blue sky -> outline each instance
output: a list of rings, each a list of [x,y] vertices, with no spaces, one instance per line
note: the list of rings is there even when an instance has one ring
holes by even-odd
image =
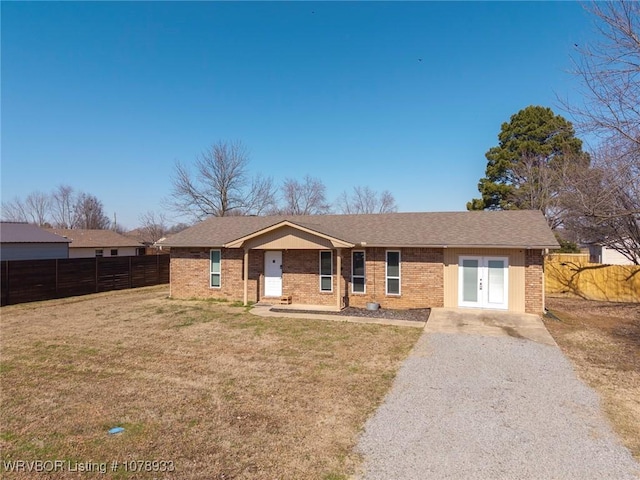
[[[309,175],[322,179],[331,200],[356,185],[392,191],[401,211],[463,211],[468,200],[478,195],[477,184],[486,166],[485,152],[496,144],[501,123],[528,104],[544,105],[563,115],[557,97],[575,96],[578,81],[569,74],[574,45],[589,41],[592,20],[578,2],[325,2],[241,2],[51,2],[2,2],[2,201],[25,196],[34,190],[49,191],[62,183],[95,195],[103,202],[107,214],[132,229],[142,212],[163,210],[162,201],[170,192],[174,161],[191,162],[210,145],[221,140],[241,140],[250,152],[250,171],[273,177],[277,181]]]

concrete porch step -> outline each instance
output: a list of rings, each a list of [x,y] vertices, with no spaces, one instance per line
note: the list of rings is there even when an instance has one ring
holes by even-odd
[[[292,305],[292,295],[284,295],[277,297],[262,297],[259,303],[265,305]]]

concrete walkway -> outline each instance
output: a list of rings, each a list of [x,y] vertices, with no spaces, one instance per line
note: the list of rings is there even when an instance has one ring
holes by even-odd
[[[421,322],[404,320],[378,319],[378,318],[360,317],[325,313],[330,310],[306,305],[302,306],[290,305],[286,307],[282,306],[263,305],[257,304],[250,311],[252,314],[263,317],[313,319],[326,320],[344,322],[398,326],[406,327],[421,328],[425,328],[425,322]],[[271,308],[276,308],[284,310],[290,309],[291,310],[301,309],[308,310],[316,310],[312,313],[280,312],[271,311]]]
[[[453,333],[474,334],[492,336],[507,336],[526,339],[549,345],[557,345],[543,324],[540,317],[536,315],[494,311],[489,313],[485,310],[432,308],[428,322],[422,322],[340,315],[331,308],[321,306],[297,305],[277,306],[256,304],[249,312],[260,317],[282,317],[306,319],[315,319],[345,322],[423,328],[428,332],[435,333]],[[299,310],[308,310],[314,313],[300,313]],[[271,311],[272,308],[292,311]]]

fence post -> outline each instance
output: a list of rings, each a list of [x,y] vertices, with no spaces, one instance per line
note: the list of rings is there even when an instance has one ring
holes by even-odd
[[[9,272],[9,261],[6,261],[6,304],[10,306],[10,291]]]
[[[132,258],[133,257],[129,256],[129,288],[133,288],[132,279]]]

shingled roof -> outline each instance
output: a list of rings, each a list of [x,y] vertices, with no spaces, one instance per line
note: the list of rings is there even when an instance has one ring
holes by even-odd
[[[161,245],[171,247],[222,247],[235,240],[286,222],[356,245],[387,247],[438,247],[559,248],[558,243],[540,211],[514,211],[434,212],[344,215],[227,217],[212,217],[162,241]]]
[[[56,235],[46,230],[35,225],[22,222],[0,222],[0,243],[69,243],[69,240]]]
[[[133,247],[141,247],[144,245],[135,240],[120,234],[112,230],[84,229],[47,229],[48,231],[71,241],[70,248],[100,248]]]

